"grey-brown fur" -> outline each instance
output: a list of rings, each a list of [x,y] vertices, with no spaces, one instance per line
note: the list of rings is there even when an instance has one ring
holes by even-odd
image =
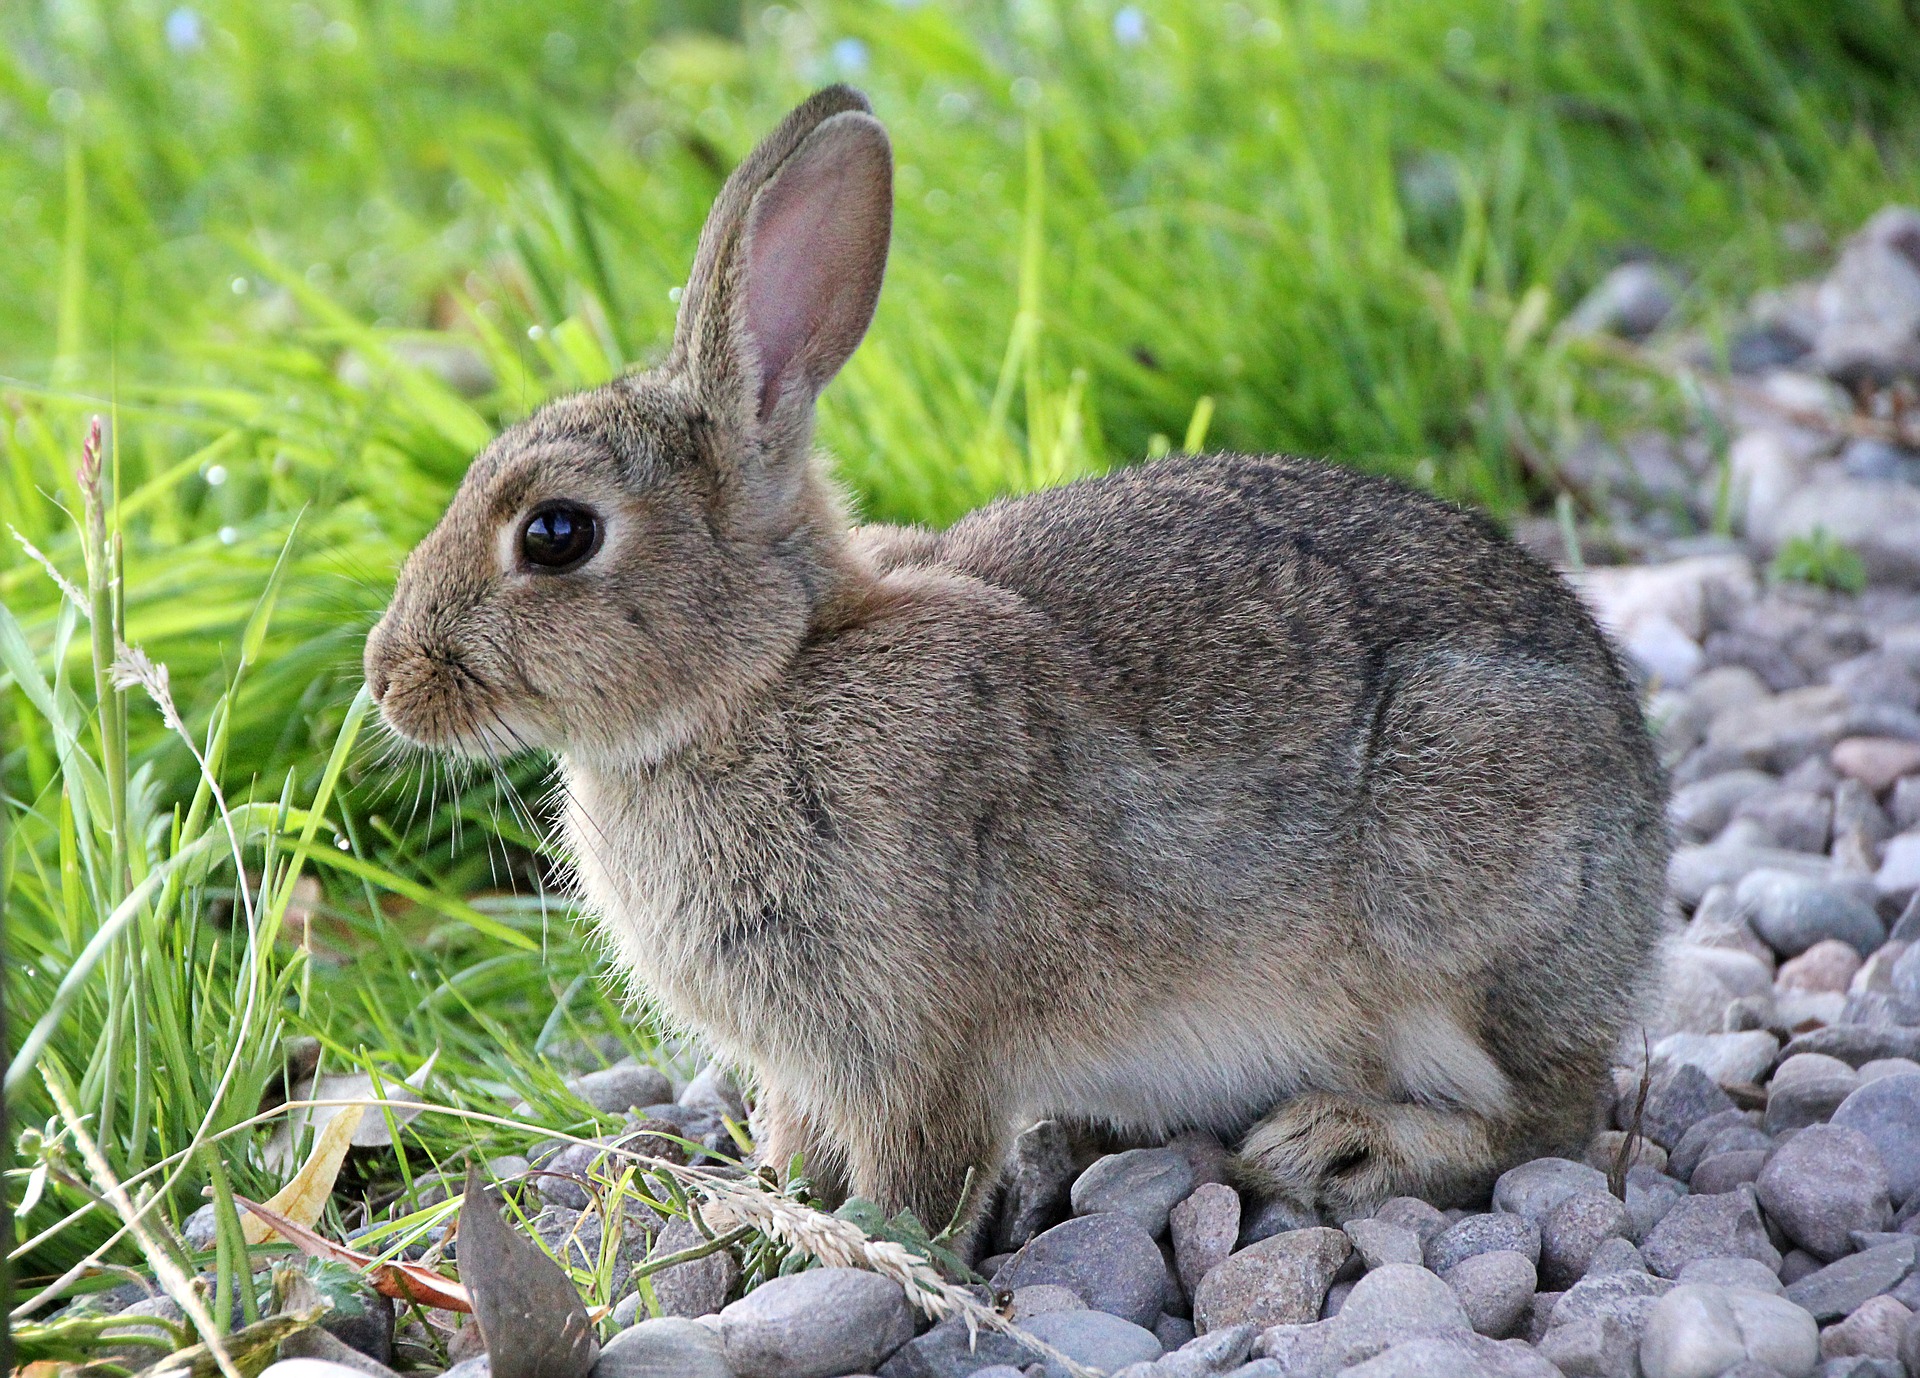
[[[890,194],[884,136],[856,94],[834,87],[803,105],[727,185],[701,243],[673,350],[663,367],[551,405],[489,446],[403,573],[392,608],[368,641],[367,673],[395,730],[430,746],[482,754],[536,746],[560,753],[578,881],[615,952],[648,996],[757,1075],[762,1154],[779,1165],[802,1152],[815,1179],[944,1222],[969,1179],[989,1185],[1014,1132],[1048,1113],[1150,1134],[1196,1124],[1239,1136],[1250,1182],[1340,1214],[1401,1192],[1465,1199],[1511,1162],[1585,1141],[1610,1053],[1649,973],[1664,864],[1663,782],[1630,689],[1594,625],[1558,578],[1472,515],[1385,481],[1302,460],[1229,456],[1173,459],[986,507],[944,533],[850,526],[809,436],[813,399],[864,331],[884,259]],[[605,517],[605,546],[571,574],[516,568],[514,543],[532,503],[557,497],[589,504]]]

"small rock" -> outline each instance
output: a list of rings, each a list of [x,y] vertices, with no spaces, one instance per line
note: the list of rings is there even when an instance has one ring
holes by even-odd
[[[914,1316],[900,1284],[873,1272],[854,1268],[819,1268],[768,1280],[720,1312],[718,1326],[727,1359],[740,1378],[822,1378],[873,1370],[914,1336]]]
[[[705,1257],[671,1266],[652,1274],[649,1279],[663,1316],[696,1318],[720,1311],[739,1276],[739,1264],[730,1251],[722,1250]],[[661,1230],[647,1256],[659,1258],[704,1244],[705,1238],[691,1223],[676,1217]]]
[[[1875,889],[1884,899],[1904,901],[1911,895],[1920,893],[1920,831],[1908,831],[1889,839],[1882,850],[1880,866],[1873,878]]]
[[[1524,1254],[1511,1251],[1497,1251],[1467,1257],[1444,1274],[1444,1281],[1452,1288],[1475,1331],[1494,1338],[1505,1338],[1513,1333],[1529,1309],[1538,1282],[1534,1265]]]
[[[1825,939],[1811,946],[1799,955],[1782,964],[1776,977],[1776,989],[1811,992],[1845,992],[1862,965],[1861,955],[1851,944],[1837,939]]]
[[[1673,1176],[1683,1180],[1690,1177],[1697,1164],[1710,1154],[1738,1148],[1769,1147],[1770,1141],[1759,1127],[1761,1117],[1757,1113],[1728,1109],[1698,1122],[1685,1133],[1670,1155],[1667,1170]],[[1736,1131],[1747,1131],[1752,1137],[1743,1142],[1738,1136],[1722,1139]]]
[[[1036,1360],[1032,1352],[1002,1332],[984,1329],[971,1334],[964,1318],[956,1317],[939,1324],[900,1347],[879,1370],[879,1378],[970,1378],[985,1374],[1001,1364],[1021,1373]]]
[[[1776,777],[1757,770],[1736,769],[1717,774],[1674,791],[1668,805],[1668,818],[1681,837],[1696,844],[1716,836],[1732,818],[1734,809],[1745,800],[1775,787],[1778,783]]]
[[[1135,1219],[1113,1213],[1072,1218],[1036,1236],[999,1270],[994,1279],[996,1286],[1010,1290],[1038,1283],[1058,1284],[1075,1292],[1092,1308],[1112,1313],[1145,1328],[1159,1315],[1166,1286],[1166,1265],[1157,1245]]]
[[[1249,1321],[1264,1326],[1316,1321],[1333,1278],[1352,1253],[1351,1243],[1341,1231],[1313,1227],[1272,1236],[1235,1253],[1208,1273],[1193,1297],[1194,1322],[1200,1334]]]
[[[1682,1268],[1700,1258],[1750,1257],[1777,1271],[1781,1257],[1770,1241],[1760,1215],[1754,1189],[1745,1186],[1714,1196],[1688,1196],[1678,1200],[1640,1246],[1652,1272],[1667,1278],[1676,1277]]]
[[[1711,888],[1718,885],[1738,886],[1747,876],[1764,869],[1782,871],[1817,878],[1825,875],[1829,867],[1824,859],[1769,846],[1718,841],[1708,845],[1676,847],[1668,864],[1668,889],[1683,906],[1696,906]]]
[[[1540,1223],[1540,1243],[1539,1280],[1550,1290],[1565,1290],[1583,1277],[1594,1254],[1608,1239],[1624,1238],[1630,1228],[1625,1203],[1608,1192],[1582,1192],[1562,1200]]]
[[[1709,1156],[1696,1168],[1689,1181],[1691,1192],[1700,1195],[1720,1194],[1756,1181],[1771,1152],[1767,1149],[1734,1150]]]
[[[1878,947],[1885,938],[1885,929],[1872,905],[1842,886],[1780,870],[1761,869],[1748,874],[1736,888],[1736,899],[1756,932],[1783,956],[1797,956],[1825,939],[1847,942],[1864,956]]]
[[[1076,1178],[1070,1189],[1071,1208],[1077,1216],[1108,1212],[1130,1215],[1155,1238],[1167,1229],[1169,1211],[1195,1188],[1191,1165],[1182,1155],[1166,1148],[1130,1150],[1101,1157]]]
[[[1906,1058],[1873,1059],[1858,1068],[1861,1084],[1893,1076],[1920,1075],[1920,1063]]]
[[[1640,1361],[1647,1378],[1713,1378],[1744,1360],[1769,1365],[1787,1378],[1806,1378],[1819,1362],[1819,1337],[1811,1317],[1780,1297],[1765,1292],[1690,1284],[1676,1287],[1655,1305],[1640,1344]]]
[[[1871,1298],[1891,1292],[1914,1272],[1920,1240],[1894,1241],[1843,1257],[1787,1284],[1785,1295],[1822,1322],[1851,1314]]]
[[[1445,1274],[1469,1256],[1499,1251],[1517,1251],[1537,1265],[1541,1251],[1541,1231],[1539,1226],[1525,1216],[1507,1213],[1467,1215],[1430,1240],[1425,1249],[1425,1265],[1436,1273]]]
[[[715,1120],[730,1118],[739,1123],[747,1123],[748,1111],[743,1095],[725,1067],[717,1061],[707,1063],[688,1083],[678,1098],[678,1105]],[[658,1098],[662,1100],[672,1099],[671,1094]]]
[[[1250,1324],[1229,1327],[1198,1337],[1190,1336],[1161,1366],[1156,1378],[1183,1378],[1190,1373],[1195,1376],[1224,1373],[1245,1363],[1260,1332],[1258,1326]]]
[[[1562,330],[1571,336],[1618,335],[1633,341],[1651,335],[1670,314],[1678,297],[1670,272],[1650,262],[1631,261],[1614,268],[1582,298],[1563,323]]]
[[[1019,1249],[1044,1230],[1059,1222],[1069,1208],[1071,1186],[1077,1175],[1068,1127],[1056,1120],[1043,1120],[1017,1136],[1004,1176],[1005,1187],[994,1239],[998,1252]]]
[[[1637,1356],[1639,1334],[1624,1318],[1606,1314],[1552,1327],[1539,1341],[1537,1353],[1569,1378],[1642,1378]]]
[[[1832,1056],[1857,1068],[1867,1061],[1895,1057],[1920,1059],[1920,1029],[1888,1027],[1841,1026],[1816,1030],[1796,1036],[1783,1048],[1783,1055],[1790,1056],[1805,1052],[1815,1052]]]
[[[1696,1066],[1682,1062],[1655,1067],[1641,1114],[1639,1130],[1648,1138],[1671,1151],[1679,1144],[1686,1131],[1699,1121],[1733,1108],[1733,1103],[1709,1075]],[[1604,1177],[1599,1186],[1587,1186],[1584,1190],[1605,1191]]]
[[[1697,1260],[1683,1268],[1676,1280],[1679,1284],[1693,1284],[1720,1287],[1742,1288],[1780,1294],[1784,1292],[1783,1284],[1775,1273],[1764,1264],[1750,1258],[1709,1258]]]
[[[1369,1270],[1392,1263],[1423,1265],[1424,1257],[1421,1239],[1412,1229],[1377,1219],[1350,1220],[1342,1228]]]
[[[1648,1269],[1639,1248],[1626,1238],[1614,1238],[1605,1241],[1595,1252],[1588,1265],[1585,1276],[1596,1276],[1616,1272],[1629,1272],[1648,1273]]]
[[[1605,1173],[1612,1170],[1624,1142],[1628,1136],[1624,1130],[1604,1130],[1597,1134],[1589,1145],[1586,1156],[1587,1165]],[[1668,1166],[1668,1153],[1666,1149],[1641,1136],[1635,1138],[1628,1161],[1628,1167],[1637,1165],[1646,1166],[1657,1172],[1664,1172]]]
[[[1547,1157],[1533,1160],[1510,1169],[1497,1179],[1493,1193],[1494,1210],[1521,1216],[1537,1225],[1562,1201],[1581,1192],[1607,1192],[1606,1175],[1584,1164],[1561,1158]],[[1725,1095],[1712,1088],[1723,1100]]]
[[[1687,1188],[1675,1179],[1647,1168],[1635,1166],[1627,1174],[1625,1201],[1630,1223],[1628,1238],[1637,1244],[1642,1244],[1676,1203],[1687,1195]]]
[[[1007,1313],[1009,1318],[1018,1324],[1037,1316],[1064,1310],[1086,1309],[1086,1302],[1071,1289],[1053,1284],[1033,1284],[1013,1290]]]
[[[1851,737],[1838,742],[1831,751],[1833,767],[1842,775],[1861,782],[1875,795],[1884,794],[1900,777],[1920,773],[1920,743],[1891,737]]]
[[[713,1328],[685,1318],[665,1317],[644,1320],[616,1334],[603,1345],[592,1378],[738,1378],[726,1357],[721,1335]]]
[[[1191,1320],[1163,1313],[1153,1328],[1154,1333],[1166,1350],[1176,1350],[1194,1341],[1195,1333]]]
[[[574,1078],[566,1083],[568,1090],[595,1109],[607,1114],[617,1115],[672,1099],[672,1082],[656,1068],[640,1065],[635,1059],[629,1058],[610,1067]]]
[[[1776,1151],[1756,1183],[1758,1198],[1772,1220],[1794,1241],[1821,1259],[1834,1259],[1851,1250],[1850,1233],[1855,1230],[1879,1230],[1891,1223],[1887,1170],[1871,1140],[1859,1131],[1827,1125],[1813,1125],[1799,1131]]]
[[[1079,1363],[1111,1374],[1130,1364],[1155,1361],[1162,1355],[1163,1347],[1153,1331],[1099,1310],[1056,1311],[1036,1318],[1023,1327],[1034,1339],[1050,1346]],[[1065,1378],[1051,1363],[1043,1370],[1052,1378]]]
[[[1743,1032],[1712,1034],[1674,1034],[1660,1040],[1652,1049],[1655,1061],[1690,1065],[1702,1071],[1717,1084],[1725,1086],[1756,1082],[1772,1066],[1779,1047],[1779,1040],[1761,1029]]]
[[[1782,1083],[1777,1077],[1770,1091],[1765,1118],[1765,1128],[1769,1134],[1775,1135],[1825,1122],[1859,1086],[1858,1074],[1843,1066],[1841,1073],[1829,1072],[1799,1076]]]
[[[1412,1197],[1399,1197],[1390,1199],[1376,1211],[1373,1218],[1387,1223],[1401,1225],[1411,1229],[1420,1237],[1423,1247],[1452,1224],[1446,1214],[1428,1203]]]
[[[1898,1361],[1901,1336],[1913,1312],[1892,1297],[1882,1295],[1869,1300],[1845,1320],[1825,1331],[1819,1339],[1823,1357],[1834,1358],[1856,1355]]]
[[[1846,1098],[1832,1114],[1832,1126],[1857,1131],[1872,1143],[1887,1171],[1889,1196],[1892,1201],[1906,1201],[1920,1191],[1920,1072],[1875,1078],[1861,1085]]]
[[[1244,1202],[1237,1247],[1244,1248],[1256,1242],[1283,1233],[1317,1226],[1321,1223],[1317,1212],[1279,1197],[1254,1202],[1249,1210]]]
[[[1232,1253],[1239,1233],[1241,1200],[1234,1188],[1218,1183],[1204,1183],[1170,1211],[1169,1228],[1179,1280],[1190,1297],[1208,1272]]]
[[[1337,1318],[1327,1323],[1334,1330],[1346,1365],[1360,1362],[1407,1338],[1472,1331],[1471,1321],[1453,1289],[1426,1269],[1405,1265],[1387,1265],[1360,1278]]]
[[[1770,844],[1798,852],[1825,854],[1833,832],[1834,805],[1830,796],[1810,790],[1781,787],[1744,799],[1734,810],[1734,818],[1748,820],[1757,825],[1760,837]]]

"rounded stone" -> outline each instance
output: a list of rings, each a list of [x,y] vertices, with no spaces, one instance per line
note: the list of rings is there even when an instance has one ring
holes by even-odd
[[[1061,1311],[1087,1309],[1085,1301],[1071,1289],[1054,1284],[1034,1284],[1016,1289],[1012,1292],[1007,1314],[1017,1324],[1032,1318]]]
[[[1606,1240],[1625,1237],[1630,1227],[1625,1203],[1608,1192],[1582,1192],[1564,1199],[1540,1223],[1541,1247],[1539,1265],[1540,1283],[1549,1290],[1564,1290],[1583,1277],[1594,1254]]]
[[[1178,1276],[1188,1296],[1192,1296],[1206,1274],[1232,1253],[1239,1235],[1242,1206],[1240,1195],[1229,1185],[1205,1182],[1169,1212],[1169,1229]]]
[[[1345,1233],[1322,1226],[1274,1235],[1237,1252],[1211,1270],[1192,1297],[1195,1327],[1201,1335],[1229,1326],[1250,1322],[1265,1327],[1318,1320],[1332,1280],[1353,1252]]]
[[[1800,1131],[1773,1153],[1754,1188],[1769,1217],[1787,1236],[1816,1257],[1831,1260],[1851,1251],[1853,1230],[1879,1231],[1891,1223],[1887,1170],[1871,1140],[1857,1130],[1829,1125],[1812,1125]]]
[[[614,1066],[582,1075],[568,1082],[567,1089],[594,1108],[604,1113],[616,1115],[672,1100],[672,1083],[663,1072],[629,1060]]]
[[[1368,1270],[1392,1263],[1423,1265],[1424,1259],[1421,1238],[1413,1229],[1377,1219],[1357,1219],[1346,1223],[1343,1228]]]
[[[1825,939],[1848,943],[1863,957],[1878,947],[1887,933],[1872,904],[1847,888],[1784,870],[1762,869],[1747,874],[1736,888],[1736,901],[1756,933],[1783,956],[1797,956]]]
[[[1035,1318],[1022,1327],[1028,1334],[1081,1364],[1110,1374],[1134,1363],[1152,1362],[1160,1357],[1164,1348],[1152,1331],[1105,1312],[1088,1310],[1052,1312]]]
[[[1534,1265],[1525,1255],[1511,1251],[1497,1251],[1468,1257],[1448,1271],[1443,1279],[1455,1294],[1475,1332],[1498,1339],[1512,1335],[1530,1308],[1538,1281]]]
[[[1720,1194],[1756,1180],[1770,1155],[1770,1150],[1756,1148],[1713,1154],[1702,1161],[1689,1180],[1690,1189],[1694,1194],[1707,1195]]]
[[[1859,1086],[1834,1111],[1830,1122],[1833,1126],[1856,1130],[1873,1143],[1886,1167],[1890,1200],[1903,1203],[1920,1193],[1920,1069],[1913,1072],[1875,1078]]]
[[[1425,1264],[1436,1273],[1444,1273],[1466,1258],[1479,1254],[1498,1251],[1520,1252],[1537,1265],[1541,1250],[1541,1232],[1539,1226],[1524,1216],[1497,1213],[1465,1216],[1430,1240],[1425,1251]]]
[[[1334,1328],[1346,1365],[1356,1364],[1403,1340],[1423,1336],[1471,1332],[1472,1324],[1453,1288],[1425,1268],[1395,1264],[1376,1269],[1359,1279],[1336,1318],[1327,1323]]]
[[[1779,1134],[1825,1122],[1859,1086],[1859,1076],[1849,1069],[1846,1075],[1802,1075],[1783,1083],[1776,1081],[1770,1092],[1765,1115],[1765,1127],[1768,1134]]]
[[[1608,1188],[1605,1174],[1584,1164],[1563,1158],[1547,1157],[1521,1164],[1502,1174],[1496,1181],[1492,1201],[1495,1211],[1521,1216],[1537,1224],[1567,1197],[1584,1192],[1606,1192]]]
[[[1742,1186],[1728,1192],[1711,1196],[1687,1195],[1676,1202],[1640,1246],[1648,1266],[1662,1277],[1673,1278],[1687,1265],[1701,1258],[1741,1257],[1754,1259],[1777,1272],[1781,1256],[1771,1243],[1757,1205],[1754,1187]]]
[[[663,1317],[644,1320],[616,1334],[602,1347],[592,1378],[738,1378],[726,1357],[723,1340],[715,1328],[687,1318]]]
[[[874,1370],[914,1335],[914,1317],[900,1283],[860,1268],[819,1268],[767,1281],[719,1312],[718,1327],[728,1362],[740,1378],[823,1378]]]
[[[1148,1148],[1110,1154],[1100,1158],[1077,1177],[1069,1190],[1073,1214],[1082,1216],[1105,1212],[1124,1214],[1133,1218],[1152,1236],[1158,1237],[1167,1227],[1170,1209],[1193,1190],[1195,1183],[1193,1168],[1184,1156],[1167,1148]]]
[[[1861,954],[1850,944],[1836,939],[1827,939],[1816,943],[1798,956],[1782,964],[1776,976],[1776,989],[1815,993],[1845,991],[1862,964]]]
[[[1677,1283],[1723,1287],[1736,1287],[1779,1294],[1785,1290],[1778,1276],[1761,1262],[1746,1258],[1708,1258],[1694,1261],[1681,1270]]]
[[[1640,1343],[1639,1358],[1646,1378],[1715,1378],[1743,1361],[1767,1364],[1787,1378],[1806,1378],[1820,1362],[1818,1331],[1812,1317],[1782,1298],[1766,1292],[1691,1284],[1676,1287],[1654,1306]]]
[[[1869,1300],[1843,1321],[1821,1334],[1821,1354],[1827,1359],[1858,1356],[1898,1361],[1901,1334],[1914,1312],[1893,1297],[1883,1295]]]
[[[1141,1326],[1150,1326],[1160,1313],[1166,1286],[1166,1266],[1158,1245],[1139,1223],[1128,1216],[1107,1213],[1070,1219],[1036,1236],[1001,1267],[994,1279],[996,1286],[1010,1291],[1037,1283],[1057,1284],[1075,1292],[1093,1309],[1109,1312]]]

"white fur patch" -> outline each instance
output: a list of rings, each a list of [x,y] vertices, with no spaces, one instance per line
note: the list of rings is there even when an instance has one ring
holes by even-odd
[[[1441,1108],[1467,1110],[1491,1118],[1511,1108],[1511,1087],[1506,1077],[1485,1049],[1446,1011],[1430,1004],[1400,1011],[1391,1019],[1387,1036],[1389,1065],[1399,1093],[1416,1103]]]

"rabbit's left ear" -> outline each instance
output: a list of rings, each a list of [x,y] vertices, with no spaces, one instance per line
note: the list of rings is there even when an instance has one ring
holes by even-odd
[[[862,339],[871,321],[886,265],[891,230],[892,168],[889,138],[856,93],[833,87],[802,106],[736,172],[713,209],[683,302],[677,344],[701,389],[739,405],[748,424],[769,427],[803,416]]]

